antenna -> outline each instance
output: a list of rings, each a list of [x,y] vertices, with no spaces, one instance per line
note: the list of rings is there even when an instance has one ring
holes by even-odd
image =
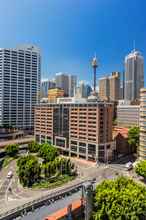
[[[133,40],[133,49],[135,52],[135,40]]]

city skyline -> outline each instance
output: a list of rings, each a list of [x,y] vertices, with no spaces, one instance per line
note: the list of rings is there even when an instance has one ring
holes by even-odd
[[[3,31],[0,37],[0,47],[9,48],[15,47],[20,44],[25,43],[35,44],[42,49],[42,78],[47,78],[51,79],[55,73],[60,72],[76,74],[80,80],[84,79],[88,82],[92,83],[92,74],[91,61],[95,51],[100,64],[97,70],[97,79],[106,74],[115,71],[123,72],[124,66],[124,59],[125,55],[130,53],[133,48],[133,42],[135,39],[136,45],[136,49],[140,50],[145,58],[146,52],[145,40],[146,38],[144,10],[146,2],[142,0],[140,5],[138,1],[128,1],[112,0],[108,4],[106,0],[99,1],[91,0],[74,2],[64,0],[60,2],[56,1],[34,1],[34,0],[22,2],[15,0],[12,3],[10,0],[6,0],[1,3],[0,27]],[[6,10],[7,12],[7,19],[4,19]],[[122,14],[118,12],[122,10]],[[130,10],[132,13],[128,14]]]

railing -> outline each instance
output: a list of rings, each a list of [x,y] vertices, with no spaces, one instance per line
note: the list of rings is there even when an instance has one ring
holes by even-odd
[[[30,202],[26,203],[23,205],[19,206],[16,208],[10,210],[1,214],[0,215],[0,220],[9,220],[13,218],[15,218],[22,215],[25,215],[28,211],[33,210],[43,205],[44,204],[48,204],[52,201],[57,200],[69,193],[80,189],[82,188],[84,182],[91,181],[91,179],[88,180],[82,181],[79,183],[72,186],[66,187],[66,188],[53,193],[54,194],[42,196],[41,198],[35,199]]]

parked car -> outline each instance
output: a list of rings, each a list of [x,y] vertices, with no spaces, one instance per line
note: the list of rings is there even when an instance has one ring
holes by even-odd
[[[127,169],[128,171],[132,169],[133,167],[133,166],[132,162],[129,162],[125,164],[126,171]]]
[[[10,179],[12,178],[13,174],[12,170],[11,172],[10,170],[7,175],[7,178]]]

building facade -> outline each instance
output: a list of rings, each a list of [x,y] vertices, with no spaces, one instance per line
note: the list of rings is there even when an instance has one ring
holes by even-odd
[[[53,89],[49,89],[48,92],[48,102],[52,103],[56,103],[57,102],[57,98],[64,97],[65,94],[63,89],[59,88],[55,88]]]
[[[103,100],[107,101],[109,98],[109,93],[110,95],[109,88],[109,79],[106,75],[106,77],[100,78],[99,81],[99,97],[102,101]]]
[[[37,141],[42,142],[48,141],[51,142],[58,147],[61,151],[66,152],[71,156],[73,155],[79,157],[96,161],[104,162],[110,160],[112,156],[115,146],[112,140],[112,119],[113,109],[112,104],[100,102],[94,103],[83,102],[85,103],[74,103],[50,104],[44,104],[38,105],[35,109],[35,137]]]
[[[140,159],[144,159],[145,161],[146,157],[146,88],[142,88],[140,91],[140,127],[139,125],[140,129],[140,142],[139,146],[138,153]]]
[[[140,109],[139,105],[130,105],[122,104],[117,106],[117,125],[120,127],[124,127],[139,126],[139,113]]]
[[[68,93],[69,97],[74,97],[76,92],[77,80],[77,76],[73,75],[69,75],[68,78],[69,76],[69,89]]]
[[[0,51],[0,126],[5,126],[14,127],[22,129],[32,129],[34,126],[34,107],[40,100],[40,85],[41,65],[41,61],[40,50],[36,46],[26,45],[13,49],[5,49],[1,48]]]
[[[80,81],[78,87],[77,87],[75,96],[78,98],[86,98],[91,95],[92,89],[90,85],[85,83],[84,81]]]
[[[125,89],[124,94],[125,100],[133,101],[137,99],[139,99],[140,95],[140,88],[143,88],[144,86],[144,59],[140,52],[135,50],[130,53],[130,54],[125,57]]]
[[[111,76],[107,76],[99,79],[99,98],[102,100],[108,101],[106,100],[113,101],[118,101],[120,98],[120,73],[118,72],[112,72],[112,75]]]
[[[120,98],[120,73],[118,72],[112,72],[112,74],[109,78],[109,89],[110,87],[109,92],[109,100],[112,101],[118,101]]]
[[[56,83],[54,81],[48,80],[43,80],[41,83],[41,98],[49,97],[48,96],[48,90],[56,87]]]
[[[65,94],[65,96],[68,96],[73,97],[75,93],[76,90],[77,78],[75,75],[70,75],[62,73],[57,73],[55,79],[56,83],[56,87],[61,88],[64,90]]]

